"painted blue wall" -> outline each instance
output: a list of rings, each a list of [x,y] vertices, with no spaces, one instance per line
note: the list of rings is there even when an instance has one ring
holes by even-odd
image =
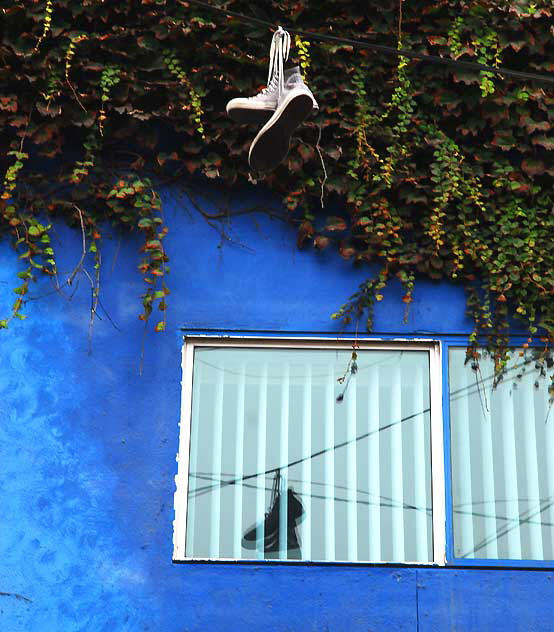
[[[332,253],[295,250],[292,228],[264,216],[235,218],[227,228],[229,241],[199,217],[175,189],[164,194],[164,213],[170,229],[166,244],[172,262],[167,333],[146,335],[143,374],[139,375],[143,326],[137,318],[142,284],[137,269],[139,237],[111,235],[104,247],[100,317],[94,326],[91,354],[88,350],[90,291],[84,276],[60,298],[46,278],[38,282],[26,310],[29,318],[0,335],[0,629],[5,632],[116,631],[336,630],[554,630],[554,574],[547,571],[284,566],[174,565],[171,560],[174,482],[179,422],[181,329],[255,330],[281,332],[338,332],[338,325],[328,318],[364,278],[364,270],[357,270]],[[407,324],[403,324],[399,287],[388,290],[376,313],[377,333],[462,333],[468,330],[461,289],[420,282]],[[60,262],[60,276],[65,279],[80,258],[80,235],[56,224],[55,245]],[[6,241],[0,244],[0,313],[7,313],[18,263]],[[241,204],[262,203],[275,203],[260,193],[243,194]]]

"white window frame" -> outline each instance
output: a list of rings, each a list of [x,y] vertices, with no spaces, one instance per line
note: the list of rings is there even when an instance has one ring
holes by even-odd
[[[383,350],[428,351],[429,357],[431,443],[431,463],[433,564],[439,566],[446,565],[446,517],[443,426],[442,409],[442,347],[440,341],[425,339],[396,339],[390,340],[372,339],[296,337],[278,337],[222,336],[203,335],[199,336],[185,336],[182,354],[182,384],[179,451],[177,455],[178,472],[175,478],[176,486],[174,497],[175,514],[173,540],[173,562],[195,561],[227,561],[221,557],[216,560],[187,557],[185,553],[191,419],[192,415],[192,387],[194,350],[198,347],[222,347],[300,349],[325,349],[350,350],[355,341],[360,350]],[[348,564],[371,564],[371,561],[361,561]],[[262,564],[275,562],[272,560],[259,560]],[[410,565],[419,563],[405,562]]]

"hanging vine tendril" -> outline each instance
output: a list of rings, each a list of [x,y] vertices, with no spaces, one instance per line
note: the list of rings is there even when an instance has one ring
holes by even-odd
[[[404,316],[415,298],[419,278],[460,283],[466,288],[468,314],[474,325],[468,341],[469,358],[489,350],[499,377],[505,369],[513,315],[532,338],[529,344],[549,348],[554,336],[554,188],[552,111],[554,103],[553,89],[534,83],[384,56],[339,42],[309,43],[303,37],[295,40],[301,67],[321,106],[316,124],[308,119],[295,136],[285,163],[264,177],[264,185],[282,197],[291,219],[298,227],[298,246],[337,250],[341,257],[368,268],[368,278],[333,316],[347,324],[360,320],[372,328],[374,305],[385,298],[387,285],[393,280],[401,283]],[[40,274],[56,275],[54,248],[49,241],[51,214],[63,219],[85,235],[96,294],[104,222],[141,233],[145,240],[138,266],[145,283],[140,316],[160,331],[165,328],[169,264],[163,244],[166,232],[157,182],[175,181],[179,176],[203,176],[235,189],[249,182],[248,135],[225,117],[225,103],[234,96],[254,94],[264,82],[267,41],[263,29],[247,38],[246,25],[185,3],[68,3],[50,0],[40,3],[13,2],[3,14],[3,64],[0,73],[1,174],[0,227],[12,241],[22,265],[13,308],[0,322],[3,328],[22,313],[31,282]],[[366,37],[447,58],[520,68],[542,67],[554,54],[551,27],[554,11],[550,0],[513,4],[485,1],[401,3],[395,12],[377,1],[362,5],[321,0],[301,0],[290,5],[267,8],[268,18],[318,33],[323,14],[337,36]],[[326,218],[320,209],[324,197],[340,210]]]

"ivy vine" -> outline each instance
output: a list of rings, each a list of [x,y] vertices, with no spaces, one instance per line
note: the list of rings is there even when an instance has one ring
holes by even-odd
[[[296,37],[294,53],[320,105],[320,115],[300,128],[285,163],[264,177],[263,184],[283,197],[291,221],[298,225],[298,244],[322,249],[336,246],[340,255],[358,265],[380,266],[333,316],[344,321],[364,319],[371,329],[373,305],[384,298],[388,281],[398,279],[404,288],[403,307],[408,310],[421,277],[464,284],[474,329],[469,339],[468,360],[477,359],[482,346],[494,357],[498,376],[506,365],[513,316],[529,331],[531,342],[549,348],[554,336],[554,131],[554,95],[551,88],[498,76],[387,57],[339,43],[323,43]],[[155,0],[121,3],[53,1],[13,2],[2,8],[0,105],[1,231],[12,243],[22,263],[11,313],[0,319],[0,328],[21,317],[31,282],[40,274],[50,275],[57,284],[71,283],[74,276],[59,280],[50,236],[51,216],[62,216],[83,235],[84,251],[93,254],[91,323],[99,300],[102,232],[106,223],[142,233],[144,242],[138,266],[146,284],[138,316],[148,323],[155,310],[154,329],[164,330],[168,296],[169,261],[162,242],[166,233],[157,183],[176,174],[218,180],[230,187],[250,181],[247,157],[249,131],[235,125],[225,116],[225,103],[234,96],[254,94],[264,81],[270,32],[186,3]],[[363,6],[326,0],[269,1],[256,9],[256,17],[308,31],[331,33],[444,56],[546,74],[554,72],[553,6],[550,0],[432,0],[388,5],[375,0]],[[249,15],[254,8],[244,0],[233,0],[224,7]],[[322,205],[344,209],[327,218]]]

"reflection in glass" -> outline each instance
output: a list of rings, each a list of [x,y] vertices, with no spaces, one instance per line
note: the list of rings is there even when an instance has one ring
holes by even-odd
[[[281,477],[278,470],[275,474],[269,510],[265,513],[265,519],[247,529],[242,540],[242,546],[246,549],[256,549],[263,543],[263,553],[274,553],[282,551],[297,551],[300,559],[300,543],[297,531],[297,523],[305,516],[305,512],[298,496],[290,486],[287,491],[281,488]],[[283,511],[284,525],[280,517]]]
[[[293,559],[331,561],[432,561],[432,530],[430,444],[429,358],[426,351],[358,350],[357,371],[348,371],[343,384],[338,381],[350,364],[352,350],[243,348],[199,348],[195,350],[194,359],[186,557],[221,559]]]
[[[493,364],[490,359],[481,359],[478,372],[464,364],[466,349],[450,349],[449,356],[453,512],[455,556],[459,558],[544,560],[554,558],[554,420],[546,421],[549,407],[548,380],[541,378],[533,360],[521,359],[518,349],[514,351],[505,376],[496,389],[492,390]]]

